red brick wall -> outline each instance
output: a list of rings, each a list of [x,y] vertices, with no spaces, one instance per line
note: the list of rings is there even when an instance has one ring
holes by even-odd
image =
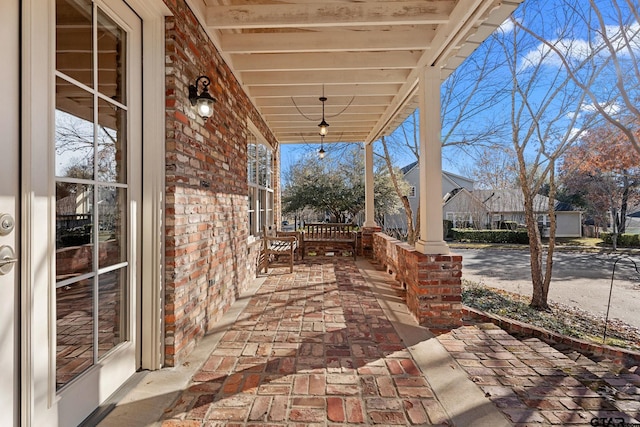
[[[374,233],[373,238],[373,249],[374,257],[407,289],[407,305],[420,324],[427,327],[434,332],[443,332],[462,324],[462,291],[461,286],[462,264],[462,257],[455,255],[427,255],[416,251],[414,247],[390,237],[383,233]]]
[[[277,153],[277,144],[229,69],[183,0],[166,0],[167,5],[174,14],[166,20],[166,222],[165,363],[170,366],[178,365],[193,349],[200,338],[214,327],[221,317],[255,276],[256,250],[248,245],[247,174],[247,119],[251,118]],[[205,121],[196,115],[188,100],[188,86],[195,82],[196,77],[204,74],[211,78],[210,92],[217,100],[213,117]]]

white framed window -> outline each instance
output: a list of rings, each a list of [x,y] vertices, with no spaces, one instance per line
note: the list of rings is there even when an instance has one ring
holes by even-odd
[[[474,223],[473,215],[468,212],[446,212],[446,219],[452,222],[454,228],[464,228],[473,227]]]
[[[274,158],[272,148],[256,134],[249,135],[247,151],[248,155],[247,167],[248,193],[249,233],[252,237],[261,235],[264,226],[273,225],[274,221],[273,207],[274,205],[273,164]]]
[[[416,196],[416,187],[414,186],[410,186],[409,189],[407,196],[410,198],[415,198]]]

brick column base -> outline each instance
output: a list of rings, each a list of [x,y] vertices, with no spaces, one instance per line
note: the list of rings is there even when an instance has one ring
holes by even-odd
[[[456,255],[438,255],[424,254],[415,250],[415,248],[381,233],[375,233],[374,237],[374,257],[384,266],[386,271],[393,275],[403,286],[407,292],[407,306],[420,324],[428,328],[435,333],[442,333],[462,325],[462,289],[461,285],[462,267],[462,256]]]
[[[374,233],[382,231],[381,227],[375,226],[377,227],[363,227],[360,236],[359,255],[362,255],[371,258],[373,257],[373,237]]]
[[[432,255],[424,254],[414,251],[407,259],[407,268],[410,273],[411,279],[407,287],[407,304],[410,310],[416,317],[420,324],[427,327],[435,333],[444,332],[462,325],[462,290],[461,285],[462,263],[462,256],[456,255]]]

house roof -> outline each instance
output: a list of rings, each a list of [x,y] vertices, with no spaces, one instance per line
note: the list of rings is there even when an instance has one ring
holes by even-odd
[[[466,186],[458,182],[461,180],[472,182],[474,180],[458,175],[454,174],[450,172],[442,170],[442,173],[444,177],[452,182],[456,186],[461,188]],[[418,161],[415,161],[401,168],[403,175],[407,175],[410,172],[418,167]]]
[[[524,212],[524,197],[521,189],[513,188],[513,189],[474,190],[472,193],[475,197],[482,201],[490,212]],[[547,210],[549,198],[539,194],[534,197],[534,211],[539,212],[543,212]],[[554,207],[554,211],[575,211],[573,206],[567,203],[556,201]]]
[[[438,67],[443,80],[487,38],[515,9],[522,0],[378,0],[372,1],[336,0],[187,0],[190,6],[238,80],[280,143],[320,142],[317,125],[322,117],[322,104],[318,97],[326,96],[325,117],[330,126],[325,142],[371,142],[393,131],[417,106],[418,79],[424,67]]]

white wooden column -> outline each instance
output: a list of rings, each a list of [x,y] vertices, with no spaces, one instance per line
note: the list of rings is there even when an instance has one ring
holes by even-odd
[[[365,144],[365,221],[362,227],[376,227],[377,225],[375,221],[374,198],[374,184],[373,161],[373,144]]]
[[[449,254],[449,248],[443,238],[442,191],[441,138],[440,107],[440,69],[436,67],[425,67],[419,77],[419,104],[420,144],[419,170],[420,174],[420,192],[419,196],[420,210],[420,236],[415,245],[416,250],[425,254]]]

